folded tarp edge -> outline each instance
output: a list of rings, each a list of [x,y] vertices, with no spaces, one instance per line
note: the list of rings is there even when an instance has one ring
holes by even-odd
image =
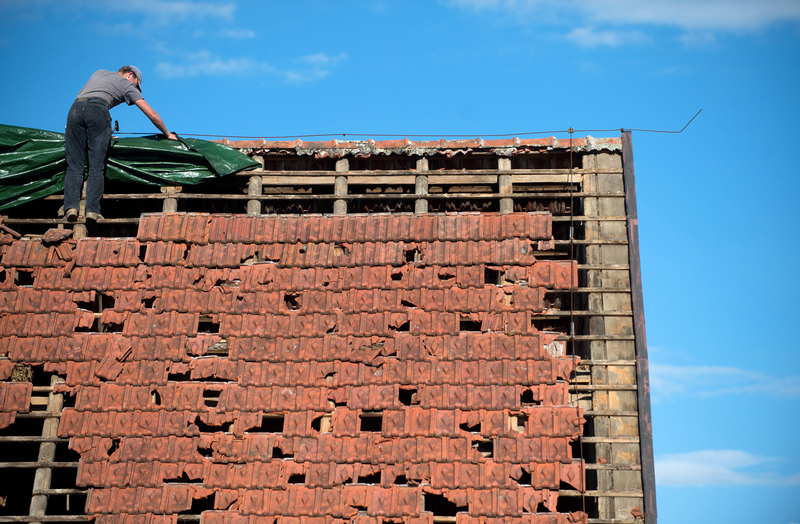
[[[112,138],[106,173],[107,179],[121,182],[152,186],[171,185],[195,185],[207,180],[258,167],[258,163],[246,155],[223,144],[196,139],[169,140],[162,136]],[[48,131],[0,124],[0,210],[10,209],[47,196],[63,192],[66,165],[64,151],[64,134]]]

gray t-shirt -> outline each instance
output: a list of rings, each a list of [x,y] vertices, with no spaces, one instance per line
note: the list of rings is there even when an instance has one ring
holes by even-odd
[[[128,105],[132,105],[139,100],[144,100],[140,92],[132,82],[115,72],[104,70],[98,70],[91,76],[89,80],[79,93],[76,98],[87,98],[94,97],[103,99],[108,104],[109,109],[121,104],[124,100]]]

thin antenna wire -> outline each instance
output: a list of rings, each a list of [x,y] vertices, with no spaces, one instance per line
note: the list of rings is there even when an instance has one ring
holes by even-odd
[[[677,131],[661,130],[636,129],[621,128],[621,131],[633,131],[644,132],[663,133],[667,133],[678,134],[683,132],[700,113],[702,110],[701,108],[684,126],[684,127]]]
[[[378,133],[371,134],[367,133],[332,133],[297,135],[271,136],[241,136],[213,134],[184,133],[180,136],[189,137],[208,137],[235,139],[266,140],[283,140],[313,138],[338,137],[345,139],[348,135],[352,137],[407,138],[463,138],[467,139],[484,138],[512,138],[525,136],[538,135],[572,134],[576,133],[634,131],[641,132],[675,134],[682,133],[696,118],[703,111],[701,109],[679,130],[660,130],[633,128],[599,129],[575,129],[571,128],[564,130],[536,131],[517,133],[491,134],[406,134],[396,133],[392,134]],[[151,135],[154,133],[126,132],[114,134],[123,135]]]

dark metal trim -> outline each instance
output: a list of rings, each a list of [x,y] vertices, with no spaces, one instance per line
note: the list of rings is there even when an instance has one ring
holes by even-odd
[[[630,271],[632,308],[634,316],[634,328],[636,360],[640,447],[642,467],[642,482],[644,505],[643,511],[645,524],[657,524],[656,488],[654,462],[648,356],[646,337],[638,231],[638,218],[633,157],[631,131],[622,129],[622,147],[623,175],[629,244],[628,243]]]

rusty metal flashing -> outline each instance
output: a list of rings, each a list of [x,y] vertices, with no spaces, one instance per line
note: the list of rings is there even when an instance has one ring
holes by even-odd
[[[631,132],[623,130],[622,135],[623,178],[625,189],[625,201],[629,242],[628,241],[631,287],[631,297],[634,320],[634,341],[636,357],[638,414],[644,510],[644,520],[646,524],[657,524],[656,488],[654,466],[654,458],[649,379],[649,370],[643,301],[642,281],[638,235],[638,219]]]

